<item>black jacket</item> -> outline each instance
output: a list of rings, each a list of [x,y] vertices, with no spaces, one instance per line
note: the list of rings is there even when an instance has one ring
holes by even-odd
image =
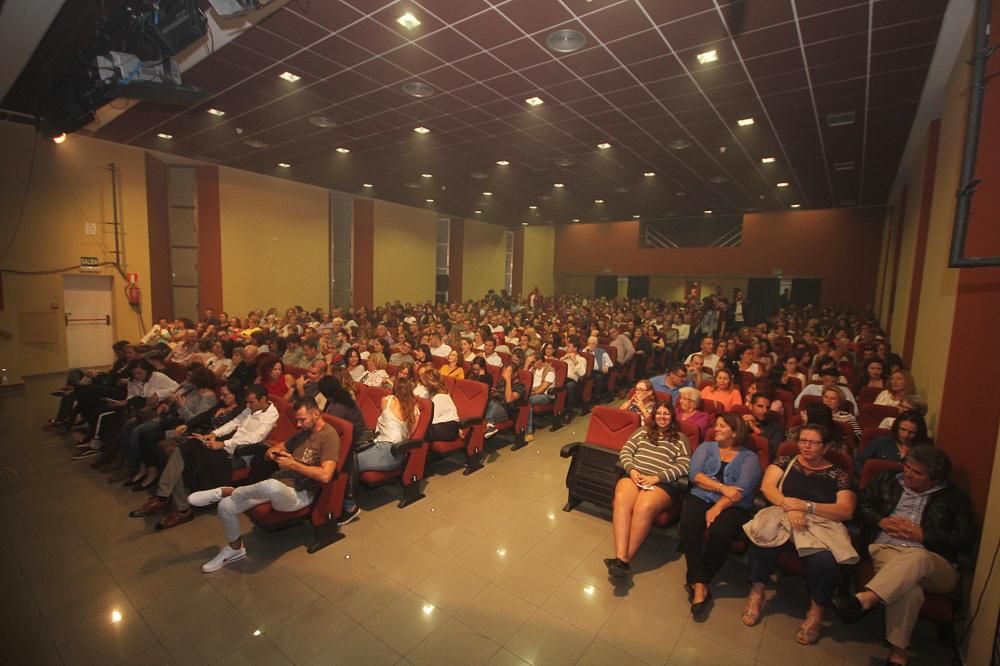
[[[945,487],[931,495],[924,510],[920,525],[924,534],[924,547],[954,562],[960,555],[972,551],[976,541],[976,528],[971,504],[967,494],[949,482]],[[878,522],[893,513],[902,495],[903,487],[897,478],[899,472],[883,472],[872,479],[863,490],[860,498],[861,512],[864,523],[866,544],[873,542],[879,533]]]

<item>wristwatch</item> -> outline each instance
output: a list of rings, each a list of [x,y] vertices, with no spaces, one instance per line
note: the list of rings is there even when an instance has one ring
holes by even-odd
[[[815,514],[815,505],[813,502],[809,501],[807,502],[806,503],[806,512],[809,514]]]

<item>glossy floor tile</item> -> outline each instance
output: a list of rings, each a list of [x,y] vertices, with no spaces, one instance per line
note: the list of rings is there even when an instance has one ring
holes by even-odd
[[[128,514],[145,496],[108,483],[85,462],[72,463],[73,437],[40,429],[57,405],[47,393],[61,384],[60,377],[32,378],[22,391],[0,395],[0,428],[4,458],[0,472],[0,664],[136,664],[141,666],[215,664],[477,665],[630,664],[665,666],[808,663],[814,666],[876,665],[885,661],[879,612],[848,628],[830,617],[819,644],[803,648],[793,635],[805,612],[806,595],[802,580],[779,578],[761,626],[748,630],[738,619],[747,588],[745,563],[731,558],[720,576],[711,613],[703,622],[692,621],[683,587],[684,563],[673,530],[655,530],[633,563],[634,577],[627,585],[611,585],[601,560],[613,554],[609,513],[593,509],[564,512],[566,462],[557,453],[563,444],[584,438],[585,417],[553,434],[541,423],[533,443],[516,452],[499,438],[490,441],[489,463],[468,478],[446,461],[428,476],[425,499],[398,510],[398,494],[390,487],[367,492],[361,499],[362,517],[344,528],[346,538],[311,556],[304,549],[311,535],[305,526],[267,535],[244,523],[247,559],[211,575],[201,573],[201,563],[215,555],[224,540],[213,510],[203,512],[192,522],[161,534],[153,529],[156,519],[129,519]],[[915,664],[949,664],[951,655],[938,644],[933,627],[921,624],[914,636]]]

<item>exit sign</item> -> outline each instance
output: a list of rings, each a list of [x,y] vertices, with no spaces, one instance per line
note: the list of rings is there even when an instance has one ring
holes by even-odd
[[[88,256],[80,256],[80,264],[81,268],[85,268],[90,269],[99,268],[100,262],[98,257]]]

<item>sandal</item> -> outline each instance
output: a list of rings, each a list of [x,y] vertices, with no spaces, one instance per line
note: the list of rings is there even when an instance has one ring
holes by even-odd
[[[750,595],[747,599],[742,612],[741,617],[743,624],[749,627],[756,626],[760,621],[764,605],[764,596],[756,597]]]
[[[806,621],[797,629],[795,637],[797,642],[803,645],[812,645],[818,641],[822,625],[821,621],[811,618],[807,616]]]

